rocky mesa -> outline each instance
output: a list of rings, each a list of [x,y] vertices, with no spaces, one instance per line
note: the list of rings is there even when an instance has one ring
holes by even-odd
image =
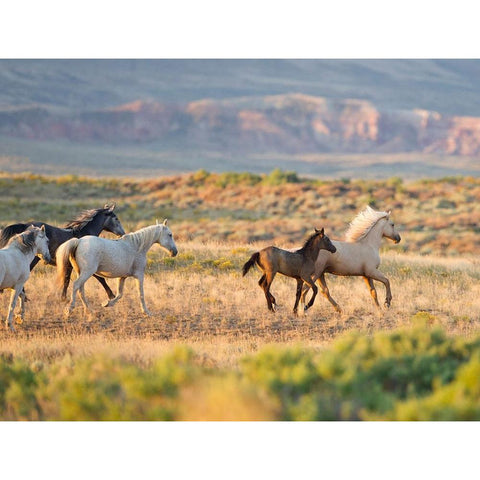
[[[297,94],[244,97],[224,100],[206,99],[184,103],[149,101],[138,101],[110,108],[73,113],[60,112],[40,105],[4,108],[0,110],[0,135],[45,140],[65,139],[75,142],[129,143],[158,141],[181,147],[244,153],[260,152],[298,154],[315,153],[383,153],[416,152],[474,156],[480,154],[480,118],[447,115],[425,110],[387,110],[379,108],[369,101],[353,99],[334,99]]]

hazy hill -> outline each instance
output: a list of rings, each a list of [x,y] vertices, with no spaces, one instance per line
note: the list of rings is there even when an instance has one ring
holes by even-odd
[[[2,60],[0,64],[0,168],[43,171],[78,168],[80,173],[126,173],[125,169],[143,176],[162,171],[186,171],[194,169],[267,171],[276,166],[295,169],[302,173],[354,176],[476,174],[478,170],[476,158],[480,153],[480,83],[480,61],[469,60],[19,60]],[[375,165],[374,173],[365,171]]]
[[[33,103],[77,111],[105,108],[141,99],[165,102],[187,102],[204,98],[222,99],[243,96],[259,96],[295,93],[339,99],[353,98],[371,101],[379,108],[408,109],[419,108],[454,115],[480,116],[480,83],[480,60],[285,60],[272,60],[0,60],[0,106],[15,106]]]

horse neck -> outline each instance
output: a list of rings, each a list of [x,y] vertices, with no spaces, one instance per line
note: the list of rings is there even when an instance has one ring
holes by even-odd
[[[34,258],[37,254],[37,249],[35,245],[35,247],[26,249],[19,244],[18,241],[14,241],[6,248],[11,249],[16,253],[18,252],[19,256],[20,256],[25,259],[28,263],[29,265],[33,260]]]
[[[119,241],[125,241],[133,245],[135,249],[139,252],[147,252],[158,239],[158,235],[156,235],[156,232],[147,230],[150,227],[145,227],[145,228],[127,235],[123,236]]]
[[[315,261],[316,260],[321,249],[319,238],[314,241],[305,249],[303,253],[305,258],[311,260]]]
[[[102,216],[101,214],[97,214],[85,225],[79,229],[75,231],[75,236],[79,237],[87,235],[91,235],[98,236],[102,232],[103,228]]]
[[[360,242],[367,243],[371,246],[376,248],[379,251],[381,243],[383,236],[383,230],[384,226],[385,218],[380,218],[367,234],[364,238],[361,239]]]

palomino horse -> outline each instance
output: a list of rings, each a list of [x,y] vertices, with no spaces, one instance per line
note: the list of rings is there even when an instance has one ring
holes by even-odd
[[[25,232],[15,235],[10,241],[6,247],[0,249],[0,291],[8,288],[13,290],[10,301],[9,308],[6,320],[6,326],[13,330],[12,318],[18,297],[20,296],[21,312],[21,318],[23,321],[25,308],[25,295],[23,287],[30,274],[30,264],[36,255],[41,255],[47,263],[51,261],[47,238],[44,224],[40,228],[33,226],[29,227]]]
[[[153,244],[157,243],[173,256],[177,255],[177,249],[166,220],[161,224],[148,226],[132,233],[126,234],[119,239],[113,240],[92,236],[88,236],[78,239],[71,239],[59,247],[56,255],[58,284],[64,286],[66,272],[71,262],[78,276],[74,282],[71,303],[67,310],[67,314],[71,313],[74,307],[78,290],[80,290],[81,298],[86,312],[90,309],[84,293],[84,284],[94,274],[109,278],[118,278],[118,291],[116,296],[108,301],[104,306],[113,306],[123,295],[124,283],[127,277],[133,276],[136,280],[143,314],[151,315],[145,304],[143,287],[144,273],[147,261],[146,254]]]
[[[346,241],[331,241],[337,249],[336,253],[321,251],[315,263],[315,274],[312,281],[319,279],[322,293],[338,312],[342,310],[330,295],[324,276],[324,272],[342,276],[363,276],[371,295],[377,307],[379,307],[377,295],[373,280],[381,282],[385,285],[386,291],[385,305],[389,308],[392,298],[389,279],[378,269],[380,262],[379,250],[383,236],[393,241],[398,244],[401,239],[400,235],[396,232],[394,224],[390,217],[390,212],[384,212],[376,211],[369,206],[359,213],[350,224],[346,234]],[[303,303],[308,286],[302,293],[302,303]]]
[[[93,235],[97,236],[104,230],[108,231],[116,235],[120,236],[125,234],[123,227],[113,210],[116,205],[105,205],[105,207],[96,209],[85,210],[73,220],[68,223],[64,228],[55,227],[45,223],[39,222],[22,223],[9,225],[2,230],[0,236],[0,248],[4,247],[13,235],[23,232],[31,225],[38,226],[45,225],[46,234],[49,240],[49,251],[54,265],[55,254],[57,249],[61,244],[74,237],[78,238],[88,235]],[[106,282],[104,278],[96,277],[100,282],[107,293],[109,300],[115,296]],[[68,285],[71,271],[71,267],[67,275],[68,279],[65,283],[61,298],[66,298],[66,292]],[[34,268],[40,259],[37,255],[30,264],[30,271]]]
[[[248,261],[243,265],[243,277],[255,263],[262,270],[263,274],[258,283],[264,291],[269,311],[275,311],[276,303],[275,297],[270,292],[270,287],[276,274],[279,273],[297,279],[297,285],[296,298],[293,312],[296,314],[304,282],[312,288],[313,294],[309,304],[303,308],[306,310],[313,305],[318,290],[312,278],[315,270],[315,263],[321,248],[333,253],[337,250],[332,244],[330,240],[324,233],[324,229],[319,230],[315,229],[315,233],[310,236],[306,241],[303,247],[294,251],[285,250],[272,246],[267,247],[258,252],[254,253]]]

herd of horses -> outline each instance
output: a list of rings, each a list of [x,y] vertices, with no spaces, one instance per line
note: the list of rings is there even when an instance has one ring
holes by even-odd
[[[26,297],[24,286],[32,270],[41,259],[57,268],[57,279],[62,298],[66,299],[73,268],[78,276],[73,283],[71,301],[65,312],[69,315],[75,306],[78,291],[86,312],[91,308],[85,296],[84,286],[86,281],[93,276],[101,283],[109,299],[102,306],[111,307],[122,297],[126,278],[135,277],[142,313],[151,315],[145,303],[143,286],[147,252],[156,243],[172,256],[176,256],[178,251],[167,221],[148,226],[131,233],[126,233],[114,211],[114,205],[106,205],[102,208],[84,211],[78,217],[61,228],[42,222],[19,223],[7,226],[0,232],[0,293],[5,289],[12,290],[5,326],[15,330],[12,322],[17,300],[20,299],[20,316],[23,321]],[[318,279],[322,293],[338,312],[342,310],[331,296],[325,280],[325,273],[346,276],[363,276],[375,303],[379,307],[377,294],[373,281],[383,282],[386,289],[385,305],[389,308],[392,298],[389,279],[378,269],[380,262],[379,250],[383,236],[397,243],[401,240],[390,217],[390,212],[377,211],[368,206],[351,221],[346,234],[346,241],[330,240],[323,229],[315,231],[298,250],[286,250],[271,246],[254,253],[244,265],[242,272],[244,276],[256,264],[263,273],[258,283],[264,292],[269,310],[276,311],[276,299],[269,290],[275,276],[279,273],[296,279],[297,284],[294,313],[297,313],[299,303],[306,310],[313,306],[318,290],[316,283]],[[112,292],[104,278],[118,278],[117,295]],[[98,237],[103,230],[113,233],[120,238],[112,239]],[[310,288],[313,292],[310,301],[305,306],[305,297]]]

